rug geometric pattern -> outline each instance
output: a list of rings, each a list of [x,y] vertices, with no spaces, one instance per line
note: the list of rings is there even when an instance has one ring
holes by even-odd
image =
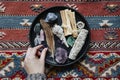
[[[27,47],[30,45],[29,42],[29,30],[32,22],[39,13],[50,7],[55,6],[66,6],[71,7],[81,13],[85,18],[88,21],[91,33],[91,37],[90,48],[86,55],[76,63],[70,66],[64,67],[56,67],[48,65],[46,65],[48,70],[47,74],[48,80],[59,80],[63,79],[70,80],[102,80],[119,80],[120,76],[120,2],[117,0],[65,0],[4,0],[0,0],[0,79],[3,80],[7,80],[11,79],[18,80],[22,80],[26,78],[27,74],[24,68],[23,67],[23,61],[26,54]],[[36,10],[34,9],[33,5],[37,5],[42,6],[40,9]]]

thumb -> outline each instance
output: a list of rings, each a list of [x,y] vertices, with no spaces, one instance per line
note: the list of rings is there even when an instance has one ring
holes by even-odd
[[[45,61],[46,51],[47,53],[47,48],[44,48],[41,54],[40,60],[43,62]]]

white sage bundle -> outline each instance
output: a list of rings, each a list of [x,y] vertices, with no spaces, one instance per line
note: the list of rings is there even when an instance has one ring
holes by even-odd
[[[87,38],[88,30],[85,29],[81,29],[81,30],[76,40],[75,41],[75,42],[71,50],[69,55],[69,59],[75,60],[78,54],[82,48],[85,42],[86,36]]]
[[[53,28],[52,29],[53,34],[55,34],[59,39],[63,41],[63,43],[67,46],[65,47],[69,47],[69,45],[68,45],[65,37],[64,34],[62,27],[56,24],[55,24]]]

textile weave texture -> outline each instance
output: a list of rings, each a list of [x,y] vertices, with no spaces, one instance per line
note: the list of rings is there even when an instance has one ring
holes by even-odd
[[[76,63],[70,66],[64,67],[56,67],[48,65],[47,66],[48,71],[47,75],[48,79],[59,80],[63,79],[63,78],[67,80],[75,79],[77,80],[81,79],[88,80],[100,79],[107,80],[112,80],[114,79],[119,80],[120,76],[120,1],[118,0],[0,0],[0,79],[7,80],[11,79],[12,80],[23,80],[26,78],[27,74],[23,67],[23,62],[25,55],[27,49],[29,45],[29,33],[30,27],[33,21],[38,14],[46,9],[47,9],[53,6],[67,6],[72,8],[76,10],[82,14],[84,16],[88,23],[90,28],[91,36],[90,48],[86,55]]]

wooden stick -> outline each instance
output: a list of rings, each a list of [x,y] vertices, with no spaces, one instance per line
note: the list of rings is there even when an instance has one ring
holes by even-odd
[[[71,11],[70,9],[68,15],[69,13],[69,18],[71,25],[73,33],[72,31],[73,38],[74,36],[76,38],[78,36],[77,29],[75,16],[75,12],[71,12]]]
[[[68,9],[60,11],[61,16],[62,20],[62,26],[64,31],[64,35],[67,36],[72,34],[72,28],[71,27],[69,18],[68,13]]]

